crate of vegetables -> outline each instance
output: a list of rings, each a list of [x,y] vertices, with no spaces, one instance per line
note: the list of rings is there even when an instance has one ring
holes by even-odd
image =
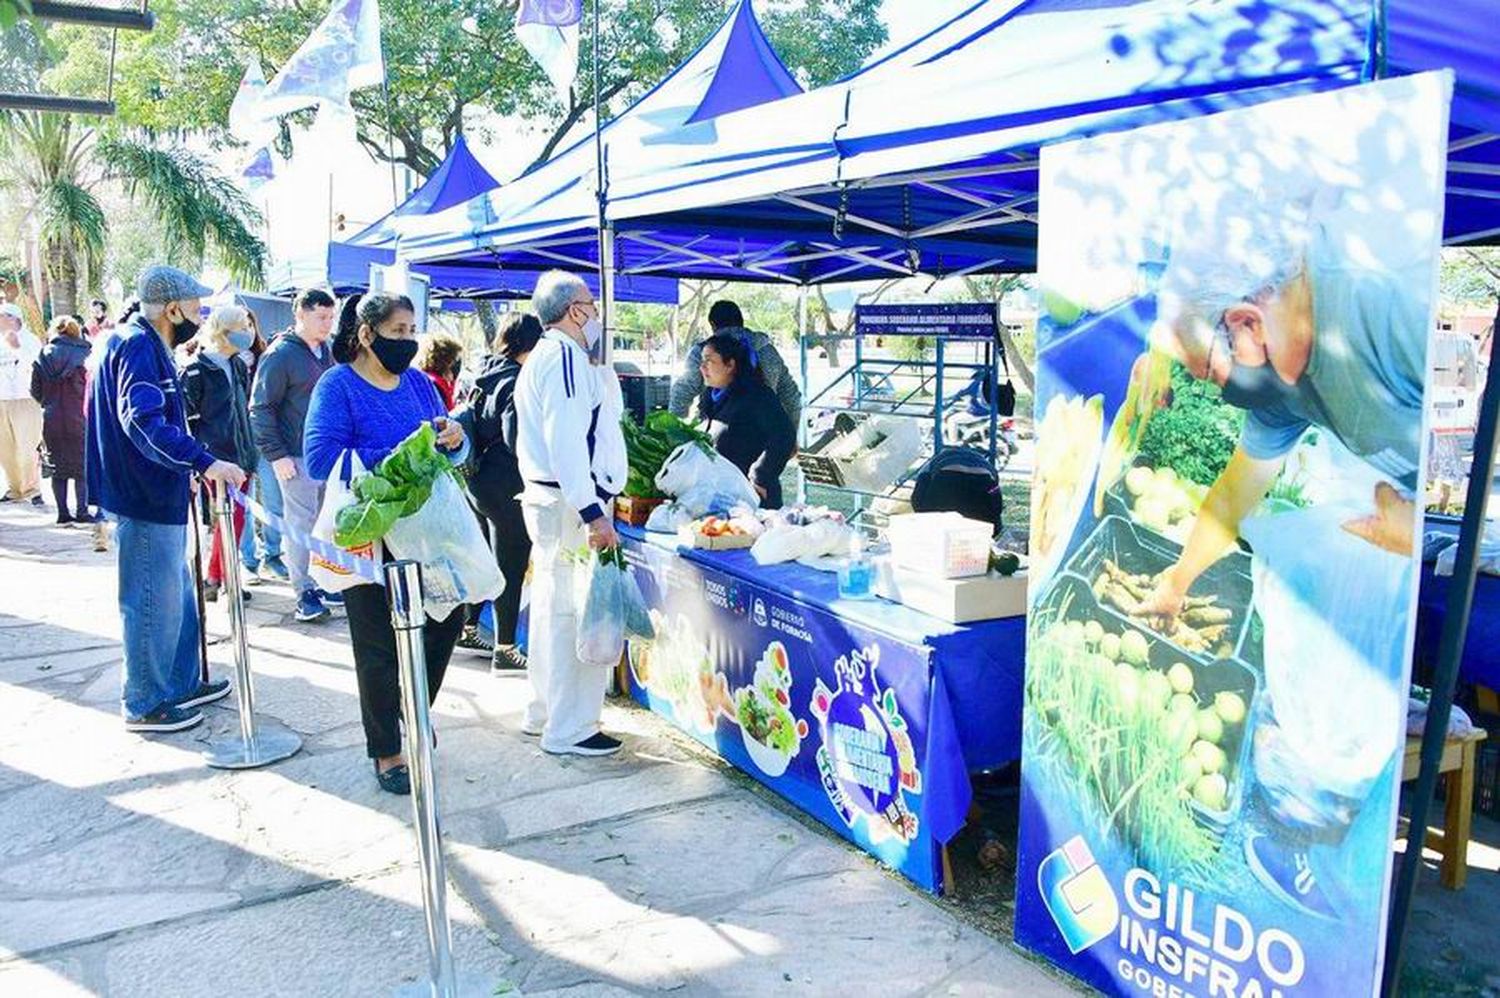
[[[1160,836],[1159,847],[1180,846],[1183,860],[1200,859],[1241,811],[1250,775],[1250,742],[1260,681],[1249,667],[1233,658],[1206,664],[1099,604],[1091,588],[1080,578],[1061,575],[1038,605],[1031,627],[1036,658],[1028,663],[1028,702],[1047,732],[1041,745],[1070,753],[1072,766],[1093,770],[1084,784],[1103,813],[1110,814],[1138,847]],[[1210,834],[1208,841],[1185,826],[1185,817]]]
[[[652,511],[666,501],[662,497],[639,497],[626,494],[618,497],[615,502],[615,517],[621,521],[633,526],[643,526],[649,518]]]
[[[1172,620],[1137,613],[1139,606],[1149,597],[1160,575],[1177,561],[1181,549],[1120,516],[1110,515],[1103,518],[1064,568],[1066,572],[1088,584],[1102,608],[1120,620],[1143,626],[1200,661],[1244,655],[1249,629],[1253,591],[1249,557],[1242,551],[1231,552],[1210,566],[1191,587],[1182,612]]]

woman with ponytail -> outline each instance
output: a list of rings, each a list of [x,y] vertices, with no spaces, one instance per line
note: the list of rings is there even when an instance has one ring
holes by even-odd
[[[449,417],[431,381],[411,364],[418,350],[413,304],[406,296],[377,293],[349,298],[343,302],[332,346],[337,365],[320,379],[313,393],[304,433],[304,455],[308,474],[316,480],[327,480],[344,450],[353,450],[366,468],[372,468],[424,422],[434,424],[439,448],[460,464],[470,448],[462,427]],[[409,774],[402,753],[396,643],[384,586],[367,582],[344,590],[367,748],[381,789],[396,794],[410,793]],[[462,606],[442,621],[428,619],[424,634],[429,696],[435,699],[466,616]]]

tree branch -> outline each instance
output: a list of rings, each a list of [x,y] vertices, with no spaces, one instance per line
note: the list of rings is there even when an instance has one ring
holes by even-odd
[[[566,134],[580,121],[584,114],[592,108],[592,104],[579,103],[575,91],[570,90],[570,106],[564,118],[549,138],[535,160],[527,167],[526,172],[536,168],[550,159]],[[605,88],[600,97],[601,106],[625,89],[631,81],[623,78]]]

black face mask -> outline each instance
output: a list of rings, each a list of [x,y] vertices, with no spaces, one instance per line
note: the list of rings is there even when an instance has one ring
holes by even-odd
[[[1251,366],[1234,362],[1221,392],[1223,400],[1230,405],[1245,410],[1259,410],[1286,403],[1296,398],[1298,394],[1293,386],[1289,386],[1280,377],[1269,362],[1258,366]]]
[[[199,328],[199,324],[188,318],[184,312],[183,318],[172,324],[171,330],[173,347],[180,346],[195,336]]]
[[[419,344],[415,339],[392,339],[376,335],[373,339],[370,346],[377,359],[386,370],[393,375],[400,375],[408,369],[418,352]]]

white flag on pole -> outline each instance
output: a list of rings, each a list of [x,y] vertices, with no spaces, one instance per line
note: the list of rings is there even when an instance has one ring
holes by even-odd
[[[252,145],[263,145],[273,139],[277,130],[274,119],[269,119],[260,114],[260,104],[267,84],[259,58],[252,56],[228,113],[228,124],[230,133],[242,141]]]
[[[565,104],[568,100],[569,90],[577,75],[580,24],[582,17],[582,0],[520,0],[515,28],[516,37],[538,63],[556,88]]]
[[[385,72],[380,36],[379,0],[337,0],[328,14],[265,88],[257,104],[257,116],[266,121],[313,106],[336,105],[347,107],[351,91],[383,83]]]

